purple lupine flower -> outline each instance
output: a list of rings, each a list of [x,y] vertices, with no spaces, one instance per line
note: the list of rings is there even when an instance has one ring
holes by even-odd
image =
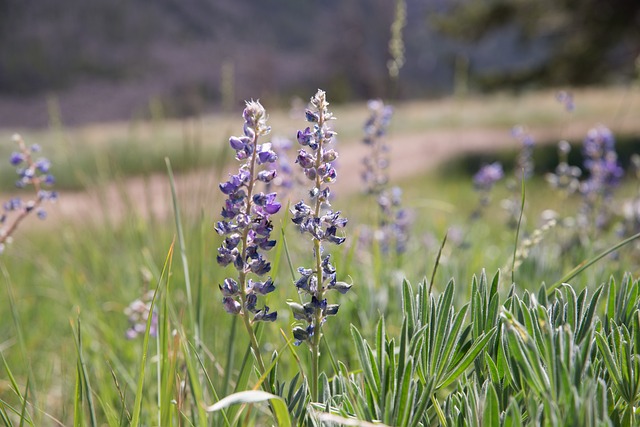
[[[16,187],[21,188],[32,187],[35,194],[32,199],[23,201],[21,198],[15,197],[3,203],[4,212],[2,216],[0,231],[0,245],[3,249],[6,242],[25,216],[32,212],[36,212],[36,216],[42,220],[46,219],[47,213],[41,204],[45,202],[54,202],[57,198],[57,193],[46,189],[55,183],[54,177],[50,174],[51,162],[44,157],[33,160],[32,154],[41,150],[36,144],[28,147],[17,133],[12,139],[18,145],[18,151],[10,153],[9,163],[16,167],[17,178]]]
[[[239,314],[242,310],[241,304],[231,297],[224,297],[222,301],[223,302],[223,306],[226,312],[230,314]]]
[[[328,123],[334,116],[329,112],[325,92],[319,89],[311,100],[311,108],[306,111],[305,118],[313,125],[297,132],[297,139],[300,145],[296,161],[306,177],[314,183],[309,193],[311,207],[302,200],[291,207],[292,221],[302,233],[309,233],[314,245],[314,256],[321,269],[298,267],[299,278],[294,282],[298,291],[308,295],[310,301],[301,306],[297,304],[292,306],[295,319],[307,322],[307,328],[297,326],[292,329],[297,345],[304,341],[308,342],[317,356],[320,333],[316,333],[329,316],[337,313],[337,305],[328,305],[324,293],[337,282],[335,269],[329,262],[329,254],[324,254],[324,243],[340,245],[346,240],[341,231],[347,225],[347,220],[341,216],[339,211],[332,212],[330,200],[331,193],[329,185],[334,182],[337,176],[333,163],[338,157],[337,152],[329,147],[336,133],[328,127]]]
[[[573,96],[570,92],[564,91],[560,91],[556,93],[556,100],[562,104],[567,112],[573,112],[575,108],[574,99],[573,101]]]
[[[587,179],[582,182],[580,188],[583,197],[583,201],[578,219],[582,225],[595,224],[599,230],[609,223],[610,207],[607,201],[611,199],[614,191],[624,174],[624,170],[620,166],[615,148],[615,139],[612,132],[602,124],[589,130],[583,142],[584,167],[588,175]]]
[[[293,177],[293,163],[290,159],[290,152],[294,146],[290,139],[275,137],[277,138],[272,139],[272,150],[277,154],[277,174],[273,176],[270,175],[265,177],[263,182],[267,183],[267,190],[278,190],[280,198],[286,197],[293,189],[295,185],[295,181]],[[264,179],[259,176],[260,181]]]
[[[125,333],[126,339],[133,339],[140,335],[145,333],[146,327],[150,312],[151,312],[151,322],[149,332],[149,336],[153,337],[157,337],[158,329],[158,316],[155,310],[151,311],[151,302],[155,291],[148,291],[140,298],[136,299],[127,306],[124,311],[125,315],[128,317],[129,327]]]
[[[473,177],[473,181],[474,187],[479,194],[479,200],[478,205],[471,215],[472,220],[480,217],[484,208],[489,204],[490,198],[490,193],[495,183],[504,177],[504,172],[502,166],[499,162],[494,162],[494,163],[483,165],[477,173]]]
[[[277,318],[277,312],[269,312],[270,310],[268,306],[264,306],[264,308],[255,313],[254,320],[255,321],[259,321],[274,322]]]
[[[16,166],[21,164],[25,159],[24,155],[22,153],[18,152],[13,152],[10,157],[10,161],[11,165]]]
[[[44,158],[39,158],[35,163],[35,168],[40,172],[44,174],[45,174],[49,171],[51,164],[51,163],[48,159]]]
[[[257,164],[273,163],[277,160],[277,156],[275,152],[271,149],[273,144],[269,143],[266,143],[258,146],[257,150],[258,154]]]
[[[615,150],[615,140],[611,131],[601,125],[590,130],[583,142],[583,151],[585,158],[584,165],[590,175],[587,181],[587,186],[591,191],[607,193],[611,191],[619,182],[624,172],[620,166],[617,158],[617,154]]]
[[[268,307],[257,309],[258,300],[257,295],[265,295],[276,289],[271,277],[264,282],[251,280],[248,275],[263,276],[271,270],[271,265],[262,254],[275,246],[276,242],[270,238],[273,227],[269,217],[281,210],[281,204],[277,201],[275,192],[267,193],[257,191],[257,182],[268,183],[275,179],[277,175],[276,170],[270,169],[260,170],[260,166],[275,162],[278,157],[272,149],[272,143],[258,143],[259,138],[267,135],[270,131],[265,110],[258,101],[248,101],[243,112],[243,136],[229,138],[229,146],[236,151],[236,160],[243,162],[237,174],[231,175],[228,180],[219,185],[221,192],[227,196],[221,212],[223,219],[215,225],[216,232],[225,237],[218,250],[217,261],[222,266],[233,265],[238,272],[238,280],[227,278],[219,287],[223,295],[223,306],[228,313],[243,315],[253,314],[253,321],[274,321],[277,316],[277,312],[270,312]]]
[[[369,244],[374,239],[383,252],[387,252],[393,247],[397,255],[405,251],[408,239],[412,216],[407,210],[402,208],[400,188],[388,188],[389,181],[390,149],[384,139],[393,114],[393,109],[385,104],[380,100],[372,100],[367,103],[370,114],[364,125],[364,134],[363,143],[369,147],[369,153],[363,160],[364,169],[362,175],[366,190],[377,202],[379,214],[375,230],[369,233],[365,232],[361,236],[371,236],[372,239],[362,238],[361,243]],[[402,220],[402,224],[396,222]]]
[[[502,166],[498,161],[493,163],[482,166],[480,170],[474,175],[473,180],[474,185],[477,189],[484,190],[490,190],[496,182],[503,178],[504,174]]]

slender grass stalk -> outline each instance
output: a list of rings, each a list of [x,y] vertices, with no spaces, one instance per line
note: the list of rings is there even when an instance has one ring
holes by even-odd
[[[238,321],[237,316],[233,316],[228,340],[227,341],[227,352],[226,359],[227,359],[225,367],[224,381],[221,392],[223,396],[227,396],[228,387],[231,381],[231,375],[233,370],[235,358],[235,346],[237,325]]]
[[[22,356],[22,360],[26,361],[28,370],[27,369],[28,375],[27,380],[33,383],[35,378],[32,365],[26,347],[22,325],[18,311],[13,290],[11,278],[4,262],[0,262],[0,269],[2,272],[4,278],[12,319],[15,329],[18,343]],[[16,392],[21,399],[24,399],[19,392],[15,380],[12,380],[12,384]],[[2,357],[6,370],[10,373],[6,362],[3,355]],[[37,401],[34,393],[34,405],[37,405]]]
[[[136,393],[131,423],[131,427],[138,427],[140,423],[140,419],[142,410],[142,404],[144,384],[144,377],[147,360],[151,324],[153,316],[149,315],[148,317],[143,340],[142,353],[140,360],[140,371],[136,389]],[[175,239],[171,244],[168,251],[162,271],[161,276],[160,276],[149,307],[149,312],[152,313],[156,300],[157,296],[164,279],[168,282],[170,276],[170,272],[173,256],[175,241]]]
[[[571,270],[562,277],[547,288],[547,294],[550,295],[562,284],[570,280],[578,275],[606,256],[619,249],[634,241],[640,237],[640,232],[633,235],[608,248],[590,259],[584,261]]]
[[[179,206],[177,196],[174,177],[169,158],[167,157],[165,160],[170,183],[175,220],[179,247],[184,273],[185,286],[187,297],[188,311],[192,326],[194,329],[194,338],[197,346],[200,347],[200,333],[192,294],[192,290],[189,271],[189,265],[186,251],[186,247]]]
[[[436,274],[440,261],[441,256],[447,240],[448,234],[448,232],[446,232],[437,254],[429,285],[428,295],[431,295],[434,282]]]
[[[90,425],[94,427],[98,426],[93,400],[93,392],[86,367],[82,349],[82,337],[80,316],[77,317],[77,331],[75,331],[76,339],[76,349],[78,357],[77,365],[79,385],[76,386],[76,390],[80,390],[80,396],[84,396],[86,400],[90,417]],[[76,415],[83,409],[76,407]]]
[[[525,175],[524,170],[522,170],[521,187],[521,203],[518,221],[515,236],[514,248],[512,262],[511,275],[512,283],[515,283],[515,269],[517,253],[518,243],[522,220],[524,212],[525,200]]]

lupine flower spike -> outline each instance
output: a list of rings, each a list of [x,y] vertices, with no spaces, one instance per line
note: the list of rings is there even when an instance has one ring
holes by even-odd
[[[218,251],[217,262],[222,266],[232,265],[238,273],[236,278],[227,278],[219,286],[222,296],[223,307],[229,314],[241,316],[250,338],[261,375],[265,370],[254,330],[254,322],[265,321],[271,322],[277,319],[277,312],[273,311],[267,306],[258,307],[259,298],[276,290],[273,280],[269,277],[262,279],[271,269],[271,265],[263,255],[275,246],[276,242],[270,238],[273,227],[270,217],[281,209],[281,205],[276,199],[276,193],[265,193],[258,190],[259,183],[268,184],[276,177],[276,171],[267,167],[278,159],[269,142],[259,143],[259,138],[267,135],[270,131],[265,110],[258,101],[251,101],[246,103],[243,114],[244,122],[243,135],[239,137],[231,136],[229,143],[236,153],[236,158],[241,164],[237,174],[230,175],[229,180],[220,184],[220,189],[227,197],[221,213],[223,219],[216,224],[215,229],[218,234],[225,237]]]
[[[582,173],[581,169],[576,166],[570,166],[568,162],[568,157],[571,150],[571,145],[565,140],[563,140],[558,143],[558,152],[559,162],[555,169],[554,173],[549,173],[546,175],[546,179],[553,188],[560,191],[566,196],[573,194],[579,189],[580,185],[579,179]]]
[[[24,219],[31,213],[35,212],[38,218],[42,220],[46,219],[47,213],[42,206],[44,202],[57,200],[57,192],[47,189],[55,183],[54,177],[50,174],[51,162],[43,157],[34,158],[41,151],[40,146],[36,144],[27,146],[19,134],[15,134],[12,139],[18,145],[18,150],[11,153],[9,161],[11,165],[15,167],[19,178],[16,182],[16,187],[21,188],[32,187],[36,196],[24,202],[20,197],[11,198],[3,204],[3,211],[0,215],[0,254],[4,251],[6,243],[10,241],[12,235]]]
[[[589,177],[582,182],[580,190],[583,196],[583,203],[579,219],[580,225],[587,226],[594,223],[597,229],[602,229],[609,223],[608,202],[612,197],[614,191],[624,174],[624,170],[620,166],[615,148],[615,140],[611,131],[604,126],[600,125],[588,131],[587,135],[583,142],[584,166]]]
[[[502,207],[508,212],[508,223],[511,228],[516,228],[521,219],[521,208],[522,202],[520,188],[523,180],[527,180],[532,177],[534,172],[533,151],[535,143],[534,139],[525,127],[519,125],[512,128],[511,135],[520,142],[521,146],[516,162],[513,173],[513,178],[507,180],[506,184],[511,193],[511,197],[502,201]],[[524,221],[524,215],[521,220]]]
[[[502,165],[498,162],[494,162],[494,163],[483,165],[479,171],[473,176],[473,182],[475,190],[479,193],[479,200],[478,205],[472,214],[472,219],[476,219],[480,217],[484,208],[490,203],[490,193],[496,182],[500,180],[504,177],[504,173]]]
[[[362,142],[370,148],[369,155],[363,159],[364,169],[362,176],[368,193],[374,196],[378,205],[377,229],[371,234],[378,242],[383,252],[388,252],[390,247],[394,244],[396,254],[403,253],[406,249],[412,218],[411,212],[401,207],[401,198],[402,192],[399,187],[388,188],[389,178],[388,169],[390,162],[389,155],[390,149],[384,140],[393,112],[392,108],[385,105],[381,100],[371,100],[368,104],[370,115],[364,126],[365,137]]]
[[[156,311],[151,309],[151,302],[155,291],[151,290],[145,293],[141,298],[138,298],[131,302],[124,311],[128,318],[129,326],[125,335],[127,339],[133,339],[145,333],[148,317],[150,313],[152,317],[149,332],[149,336],[156,337],[158,330],[158,316]]]
[[[321,329],[328,317],[336,314],[339,308],[338,304],[329,304],[326,298],[326,292],[333,290],[345,295],[352,285],[336,281],[336,269],[331,263],[329,254],[324,254],[324,244],[329,243],[339,245],[346,241],[340,230],[347,224],[347,220],[340,216],[340,211],[331,210],[329,185],[336,181],[336,171],[331,163],[338,158],[337,152],[330,148],[335,134],[327,124],[334,117],[328,108],[325,92],[319,89],[311,99],[310,108],[304,113],[310,125],[296,134],[300,147],[296,161],[312,185],[309,194],[310,206],[301,201],[291,208],[292,220],[302,233],[309,235],[313,243],[314,266],[310,268],[300,267],[298,271],[300,275],[295,284],[299,292],[307,296],[305,304],[289,303],[295,319],[304,323],[293,328],[293,333],[297,345],[305,342],[309,344],[312,355],[311,395],[315,402],[318,397],[318,364]]]

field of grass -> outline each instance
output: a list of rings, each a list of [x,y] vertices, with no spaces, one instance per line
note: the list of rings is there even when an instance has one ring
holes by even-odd
[[[167,173],[165,156],[178,176],[197,168],[223,180],[236,163],[226,140],[242,131],[242,118],[239,114],[179,122],[157,118],[155,122],[22,132],[27,141],[40,144],[51,159],[61,197],[47,222],[28,217],[0,258],[0,419],[4,425],[110,425],[357,425],[631,425],[640,419],[640,293],[637,281],[640,249],[632,241],[614,251],[608,250],[634,234],[631,229],[617,233],[623,204],[637,197],[638,183],[631,170],[608,204],[614,214],[608,227],[569,227],[564,219],[576,217],[583,203],[579,194],[566,198],[551,189],[540,174],[525,182],[525,207],[519,228],[507,225],[510,218],[500,201],[523,202],[519,181],[510,189],[500,180],[480,218],[472,219],[479,197],[464,169],[420,171],[393,184],[403,188],[403,203],[414,216],[407,251],[401,254],[357,242],[376,221],[377,202],[361,191],[338,192],[331,205],[349,219],[344,245],[328,247],[338,280],[354,285],[348,294],[328,297],[341,308],[323,326],[316,396],[311,379],[312,353],[307,345],[293,346],[292,327],[297,323],[286,303],[301,300],[294,284],[298,266],[310,266],[314,259],[308,236],[298,233],[285,206],[273,217],[275,246],[268,254],[277,288],[264,301],[279,314],[276,322],[253,325],[268,372],[262,375],[242,322],[224,311],[218,286],[236,270],[215,263],[222,239],[213,229],[225,200],[217,184],[200,177],[196,191],[179,184],[165,207],[170,216],[142,214],[126,193],[129,179]],[[579,107],[572,119],[563,114],[550,92],[474,99],[408,103],[396,106],[388,138],[438,131],[505,129],[520,123],[552,140],[585,132],[599,122],[609,125],[619,135],[637,137],[640,100],[636,92],[614,88],[574,92]],[[117,220],[89,221],[80,215],[56,216],[54,211],[65,204],[65,193],[75,189],[98,194],[94,213],[99,219],[109,207],[101,192],[112,182],[122,187],[123,211]],[[358,145],[368,112],[363,104],[333,108],[341,147]],[[151,291],[158,325],[157,337],[150,336],[151,321],[135,339],[127,339],[127,305]],[[293,134],[306,123],[285,112],[269,112],[274,134]],[[557,211],[558,224],[533,243],[544,211]],[[15,180],[13,167],[0,168],[3,190]],[[605,251],[607,255],[578,275],[569,272]],[[6,158],[12,150],[7,129],[0,154]],[[513,270],[515,247],[527,250]],[[159,195],[148,193],[142,203],[151,204]],[[304,192],[291,196],[294,205]]]

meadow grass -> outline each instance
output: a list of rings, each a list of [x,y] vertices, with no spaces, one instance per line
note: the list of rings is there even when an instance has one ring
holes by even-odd
[[[560,227],[545,235],[516,271],[513,288],[509,271],[515,247],[540,227],[540,213],[550,208],[566,216],[579,209],[580,199],[556,196],[539,176],[526,183],[525,218],[518,244],[499,201],[519,197],[519,192],[497,187],[481,220],[470,221],[478,199],[468,175],[436,173],[419,175],[398,183],[403,188],[405,204],[416,213],[410,248],[400,258],[356,247],[360,224],[372,223],[376,204],[363,194],[339,195],[334,202],[350,220],[349,240],[332,255],[340,280],[354,284],[353,291],[341,298],[340,314],[323,329],[318,400],[311,403],[300,374],[311,362],[310,351],[292,345],[292,316],[284,301],[299,301],[292,270],[312,260],[285,210],[273,218],[278,243],[270,255],[278,293],[267,296],[268,304],[279,311],[279,322],[256,329],[268,366],[268,378],[276,393],[256,392],[266,379],[253,369],[248,339],[234,328],[234,319],[223,310],[218,286],[227,275],[214,261],[221,238],[212,230],[223,199],[214,183],[194,201],[175,188],[174,218],[148,218],[131,209],[118,221],[102,224],[76,218],[21,230],[0,261],[2,297],[0,301],[0,420],[6,425],[286,425],[292,422],[311,425],[438,425],[480,425],[505,425],[507,419],[520,420],[523,425],[577,423],[585,425],[631,425],[638,396],[638,360],[638,317],[637,252],[632,243],[600,261],[556,291],[545,291],[574,267],[620,241],[611,229],[591,239],[592,245],[566,244]],[[107,161],[99,180],[154,171],[156,162],[168,156],[175,171],[189,168],[184,148],[153,143],[178,139],[181,124],[161,121],[156,130],[108,155],[113,139],[95,127],[96,137],[77,157],[70,156],[69,171],[95,170],[91,162]],[[142,336],[127,341],[127,305],[148,291],[153,291],[158,323],[158,337],[150,337],[151,317]],[[431,126],[469,126],[450,116],[432,124],[420,122],[421,108],[436,110],[436,103],[398,107],[394,127],[419,132]],[[192,154],[199,162],[223,165],[219,142],[234,132],[226,128],[229,119],[216,124],[216,143],[195,148]],[[333,113],[345,122],[345,140],[351,145],[365,116],[357,108],[337,109]],[[479,113],[472,126],[501,126],[502,118],[481,117],[482,103],[467,102]],[[627,181],[619,191],[621,198],[635,195],[637,183]],[[533,114],[532,123],[543,126],[555,119]],[[286,119],[275,113],[270,124],[275,127]],[[532,106],[540,103],[545,94],[532,96]],[[593,103],[609,98],[596,91]],[[448,240],[438,255],[445,234]]]

